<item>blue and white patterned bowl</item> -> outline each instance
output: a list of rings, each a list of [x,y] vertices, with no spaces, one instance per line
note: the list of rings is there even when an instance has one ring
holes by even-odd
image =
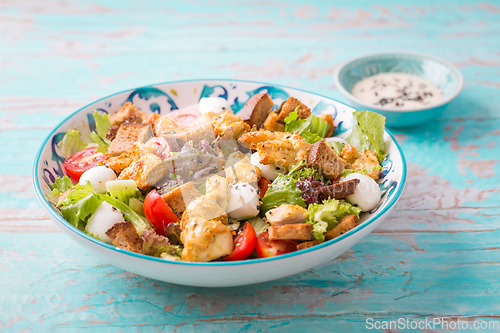
[[[90,121],[92,112],[97,109],[111,114],[117,111],[125,102],[130,101],[139,106],[142,110],[166,114],[176,109],[196,105],[201,97],[218,96],[228,99],[234,111],[239,111],[251,96],[262,91],[267,91],[277,105],[290,96],[294,96],[309,106],[315,113],[324,112],[330,113],[335,117],[336,133],[341,133],[345,136],[348,129],[352,128],[352,116],[353,108],[332,99],[297,89],[255,82],[231,80],[193,80],[164,83],[121,92],[101,99],[86,106],[69,116],[50,133],[42,144],[34,162],[33,181],[38,199],[48,215],[63,232],[85,248],[106,262],[128,271],[147,277],[172,283],[195,286],[222,287],[251,284],[278,279],[307,270],[326,263],[340,255],[373,230],[390,212],[400,197],[404,187],[406,178],[406,163],[401,149],[389,132],[385,133],[387,157],[383,164],[386,168],[379,181],[383,194],[381,203],[372,211],[361,215],[361,225],[341,236],[312,248],[272,258],[235,262],[214,262],[206,263],[174,262],[126,251],[100,241],[75,228],[61,217],[55,208],[46,198],[50,192],[48,184],[53,182],[55,177],[65,175],[62,165],[64,159],[57,146],[67,130],[77,128],[84,136],[88,135],[95,125]]]
[[[335,72],[335,83],[341,93],[347,97],[350,104],[359,109],[374,111],[386,116],[386,126],[398,128],[415,126],[440,117],[451,101],[458,96],[463,86],[463,77],[459,70],[450,63],[442,59],[429,55],[411,52],[395,52],[393,53],[375,53],[356,58],[342,64]],[[441,102],[408,110],[401,110],[395,107],[376,107],[355,97],[351,93],[354,84],[366,77],[386,72],[391,72],[411,74],[428,79],[443,91],[444,98]]]

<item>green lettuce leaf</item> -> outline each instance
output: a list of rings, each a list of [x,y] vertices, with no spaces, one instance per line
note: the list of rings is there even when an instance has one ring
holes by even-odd
[[[344,200],[329,199],[322,202],[322,204],[311,204],[308,208],[308,223],[313,225],[313,238],[315,239],[324,240],[324,232],[333,228],[339,221],[343,217],[347,215],[354,215],[359,216],[361,209],[352,205]]]
[[[280,174],[273,182],[266,192],[265,196],[262,199],[261,214],[265,214],[269,210],[282,204],[293,204],[298,205],[305,208],[307,207],[305,200],[301,197],[301,192],[295,184],[297,180],[289,175],[284,175]]]
[[[179,246],[170,244],[168,239],[166,237],[159,235],[155,232],[151,230],[144,230],[141,237],[143,241],[143,254],[159,257],[164,257],[163,254],[167,254],[167,256],[171,256],[175,257],[180,258],[182,254],[182,248]]]
[[[329,145],[335,152],[339,157],[340,155],[345,144],[344,144],[340,142],[330,141],[326,141],[327,145]]]
[[[77,184],[73,189],[59,205],[62,216],[70,223],[81,230],[84,229],[91,215],[92,215],[102,202],[100,195],[96,193],[92,186],[88,183],[84,185]]]
[[[65,177],[57,177],[55,181],[51,186],[50,184],[52,191],[50,196],[57,197],[62,193],[70,189],[73,185],[71,179],[67,176],[63,176]]]
[[[372,172],[375,170],[379,169],[383,169],[385,168],[379,165],[378,165],[368,169],[364,169],[360,170],[354,169],[344,169],[341,174],[341,177],[345,177],[350,174],[352,173],[356,173],[365,174]]]
[[[146,218],[140,215],[129,206],[126,204],[106,194],[101,194],[100,197],[102,201],[106,201],[114,207],[120,210],[124,216],[125,220],[129,221],[133,223],[138,233],[141,234],[144,230],[152,228]]]
[[[353,115],[355,121],[355,125],[352,132],[346,139],[347,142],[353,146],[360,152],[364,152],[366,149],[376,153],[380,162],[383,160],[385,152],[384,134],[385,122],[385,117],[376,113],[368,111],[357,111],[353,113]]]
[[[111,191],[106,194],[124,203],[125,204],[129,205],[130,199],[133,198],[142,198],[142,193],[138,190],[122,190],[118,191]]]
[[[97,133],[94,132],[90,133],[89,137],[98,144],[97,152],[106,153],[111,142],[111,141],[106,138],[108,132],[111,125],[109,118],[109,114],[105,113],[101,114],[96,110],[93,115],[95,121],[96,129]]]
[[[77,152],[88,147],[88,143],[82,141],[80,137],[80,132],[75,129],[69,129],[66,133],[61,141],[57,145],[65,158],[69,158]]]
[[[254,217],[254,218],[248,220],[249,224],[254,228],[256,235],[258,235],[261,233],[266,231],[270,225],[262,219],[258,217]]]
[[[312,144],[322,139],[326,135],[329,130],[331,126],[328,122],[313,115],[309,116],[307,119],[303,119],[299,118],[297,112],[295,111],[288,115],[285,119],[285,131],[291,133],[297,132],[305,141]]]

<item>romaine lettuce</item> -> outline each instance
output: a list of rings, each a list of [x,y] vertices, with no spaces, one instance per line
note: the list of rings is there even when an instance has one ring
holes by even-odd
[[[289,175],[284,175],[280,174],[273,182],[266,192],[265,196],[261,199],[263,203],[261,209],[261,213],[263,214],[269,210],[282,204],[293,204],[298,205],[305,208],[307,207],[305,200],[301,197],[301,192],[295,184],[297,180]]]
[[[299,118],[297,112],[295,111],[288,115],[285,119],[285,131],[292,133],[298,132],[299,135],[307,142],[312,144],[322,139],[328,132],[331,126],[329,123],[322,119],[313,115],[309,116],[307,119],[303,119]]]
[[[94,120],[95,120],[96,130],[97,133],[94,132],[90,133],[89,137],[98,144],[97,152],[106,153],[111,142],[111,141],[106,138],[108,132],[111,125],[109,118],[109,114],[106,113],[100,114],[96,109],[93,114]]]
[[[333,228],[339,221],[343,217],[347,215],[354,215],[359,216],[361,209],[352,205],[344,200],[329,199],[322,202],[322,204],[311,204],[308,208],[308,223],[313,225],[313,238],[315,239],[324,240],[324,232]]]
[[[88,143],[82,141],[80,137],[80,132],[75,129],[69,129],[66,133],[61,141],[57,145],[65,158],[69,158],[77,152],[88,147]]]
[[[51,196],[53,197],[57,197],[62,193],[70,189],[73,185],[71,179],[67,176],[63,176],[65,177],[57,177],[54,183],[50,185],[51,189],[52,189]]]
[[[357,111],[353,113],[355,124],[351,134],[346,139],[347,142],[353,146],[360,152],[364,152],[366,149],[376,153],[380,162],[383,160],[385,152],[384,132],[385,124],[385,117],[376,113],[368,111]]]
[[[257,236],[261,233],[266,231],[270,225],[262,219],[258,217],[254,217],[254,218],[248,220],[249,224],[253,227]]]
[[[91,185],[88,183],[84,185],[77,184],[70,193],[69,192],[65,199],[59,203],[62,216],[70,223],[79,229],[83,230],[88,220],[102,202],[101,195],[97,194]]]

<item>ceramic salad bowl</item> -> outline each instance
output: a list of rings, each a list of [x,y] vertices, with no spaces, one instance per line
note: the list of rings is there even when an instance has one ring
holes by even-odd
[[[409,127],[419,125],[441,116],[452,100],[456,98],[462,89],[464,82],[463,76],[455,66],[444,60],[430,55],[413,52],[388,52],[386,53],[373,53],[350,60],[339,66],[334,77],[336,85],[341,93],[346,96],[350,104],[359,109],[373,111],[381,114],[386,117],[386,126],[397,128]],[[439,102],[412,109],[402,110],[395,107],[378,107],[368,103],[352,95],[351,91],[355,83],[367,77],[382,73],[404,73],[422,77],[433,83],[442,90],[444,98]]]
[[[150,278],[177,284],[208,287],[225,287],[252,284],[273,280],[299,273],[324,264],[339,256],[368,234],[387,217],[400,197],[405,185],[406,175],[406,165],[402,150],[389,132],[385,132],[386,158],[381,165],[385,167],[378,182],[382,191],[382,200],[376,208],[369,212],[361,214],[359,226],[334,239],[308,249],[270,258],[230,262],[219,261],[204,263],[171,261],[126,251],[100,241],[79,230],[63,219],[54,206],[46,199],[51,191],[48,184],[52,184],[57,176],[63,176],[65,172],[62,166],[64,159],[57,145],[68,129],[76,128],[85,138],[94,128],[92,113],[97,110],[113,114],[128,100],[144,111],[166,114],[172,111],[197,104],[201,97],[219,96],[228,100],[234,112],[238,112],[250,97],[262,91],[266,91],[277,105],[291,96],[298,98],[311,108],[314,113],[326,112],[332,114],[335,119],[335,135],[346,136],[348,130],[353,126],[352,113],[355,109],[332,99],[302,90],[256,82],[232,80],[192,80],[158,84],[125,91],[103,98],[84,107],[69,116],[50,133],[42,144],[35,159],[33,173],[33,182],[37,196],[46,213],[63,232],[83,247],[106,262],[130,272]]]

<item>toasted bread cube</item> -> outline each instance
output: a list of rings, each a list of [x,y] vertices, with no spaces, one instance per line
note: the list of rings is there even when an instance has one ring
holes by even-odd
[[[296,110],[299,118],[304,119],[308,118],[311,114],[311,109],[300,101],[293,97],[289,97],[285,103],[281,105],[279,114],[276,120],[280,122],[284,122],[284,120],[288,115]]]
[[[308,154],[307,164],[314,167],[322,174],[327,177],[335,179],[339,177],[344,169],[344,161],[334,152],[332,148],[327,145],[323,140],[320,140],[315,143],[310,150]]]
[[[121,125],[123,122],[128,121],[132,123],[143,123],[142,118],[146,113],[140,110],[139,110],[137,106],[127,101],[118,112],[110,116],[110,121],[111,125]]]
[[[210,143],[214,141],[216,137],[215,136],[214,129],[210,123],[206,123],[191,128],[187,131],[182,132],[177,134],[164,136],[164,137],[169,143],[173,140],[176,140],[178,148],[181,150],[185,143],[191,141],[194,143],[198,143],[202,140],[206,140]]]
[[[267,117],[263,124],[264,128],[264,130],[275,131],[284,132],[285,130],[285,125],[282,123],[277,121],[278,115],[277,111],[272,111]]]
[[[252,96],[246,103],[238,114],[244,122],[251,126],[261,127],[268,115],[272,110],[274,104],[270,96],[266,92],[262,92]]]
[[[297,247],[297,251],[303,250],[309,248],[310,248],[317,245],[322,243],[322,241],[320,240],[312,240],[314,241],[310,241],[298,244]]]
[[[325,239],[328,240],[335,238],[343,234],[359,225],[359,221],[357,216],[355,215],[347,215],[340,219],[340,221],[330,230],[325,233]]]
[[[312,231],[313,225],[304,223],[302,224],[289,224],[278,226],[271,226],[268,228],[269,236],[269,240],[298,240],[307,241],[312,240]]]
[[[330,129],[329,130],[326,134],[325,137],[329,137],[333,135],[334,131],[334,119],[332,115],[331,114],[323,113],[318,117],[323,120],[324,120],[330,125]]]
[[[192,182],[187,183],[177,187],[170,191],[161,195],[162,198],[174,212],[179,218],[180,218],[186,209],[186,206],[196,198],[201,196],[201,194],[194,186]]]
[[[132,153],[134,144],[138,143],[142,144],[145,143],[154,136],[151,125],[147,124],[122,124],[118,130],[115,138],[110,145],[108,149],[108,155],[112,157],[118,156],[127,153]]]
[[[106,230],[106,235],[112,240],[112,244],[117,247],[126,250],[138,253],[143,253],[143,242],[132,222],[127,221],[125,222],[117,223],[111,227],[107,232]]]
[[[147,189],[155,185],[157,182],[170,173],[169,170],[168,164],[164,163],[161,158],[153,154],[148,153],[142,156],[131,164],[120,173],[118,179],[131,179],[135,181],[139,189]]]
[[[359,179],[352,179],[350,180],[334,184],[321,188],[318,198],[321,201],[329,199],[334,199],[338,200],[343,198],[354,193],[359,182]]]

